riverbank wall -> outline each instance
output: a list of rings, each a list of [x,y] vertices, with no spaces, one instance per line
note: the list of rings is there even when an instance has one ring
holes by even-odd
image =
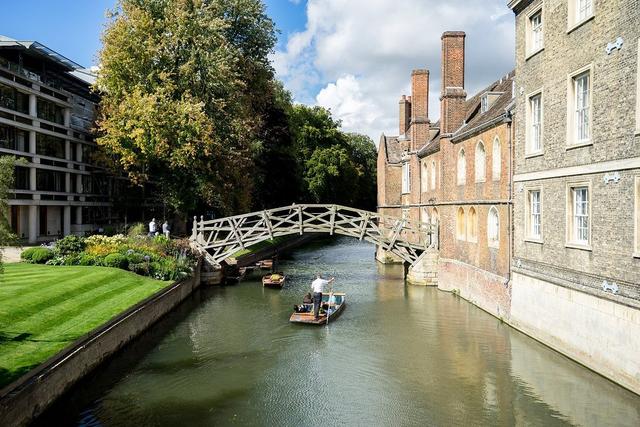
[[[510,281],[456,261],[441,258],[438,265],[437,282],[439,290],[456,293],[466,300],[529,336],[577,362],[639,395],[640,392],[640,305],[637,301],[594,289],[569,283],[558,283],[540,278],[513,268]]]
[[[22,426],[31,422],[78,381],[172,310],[200,286],[200,265],[198,265],[193,276],[173,284],[137,304],[105,324],[94,330],[22,377],[0,390],[0,425],[5,427]]]

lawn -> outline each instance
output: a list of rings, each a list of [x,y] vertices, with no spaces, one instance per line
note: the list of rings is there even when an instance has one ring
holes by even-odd
[[[80,337],[109,320],[133,305],[167,286],[170,282],[159,281],[114,268],[74,266],[54,266],[18,263],[4,265],[5,272],[0,275],[0,388],[21,376]]]

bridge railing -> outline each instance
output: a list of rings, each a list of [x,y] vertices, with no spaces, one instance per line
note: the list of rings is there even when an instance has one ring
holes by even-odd
[[[239,250],[259,242],[283,235],[313,233],[339,234],[373,242],[396,254],[411,263],[427,248],[438,248],[438,227],[433,224],[416,221],[408,219],[382,215],[377,213],[338,205],[308,204],[300,204],[210,220],[198,219],[194,216],[192,240],[210,253],[213,259],[220,262]]]

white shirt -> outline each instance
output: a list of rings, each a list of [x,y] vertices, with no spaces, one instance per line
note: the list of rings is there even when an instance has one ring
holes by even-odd
[[[149,223],[149,230],[152,234],[153,233],[157,231],[157,223],[153,221]]]
[[[328,281],[320,278],[316,278],[312,283],[312,289],[314,293],[322,293],[323,291],[324,286],[328,284],[330,282]]]

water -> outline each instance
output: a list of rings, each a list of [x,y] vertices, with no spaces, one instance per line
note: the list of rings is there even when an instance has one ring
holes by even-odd
[[[373,246],[346,238],[301,248],[279,264],[289,277],[284,290],[262,289],[257,276],[236,286],[203,290],[78,387],[40,420],[41,425],[161,426],[262,425],[268,426],[403,425],[640,425],[640,398],[516,331],[458,297],[432,288],[405,286],[401,266],[381,266],[373,260]],[[336,276],[335,290],[347,292],[347,305],[341,316],[327,327],[312,327],[287,323],[293,306],[307,292],[313,273],[317,269]]]

